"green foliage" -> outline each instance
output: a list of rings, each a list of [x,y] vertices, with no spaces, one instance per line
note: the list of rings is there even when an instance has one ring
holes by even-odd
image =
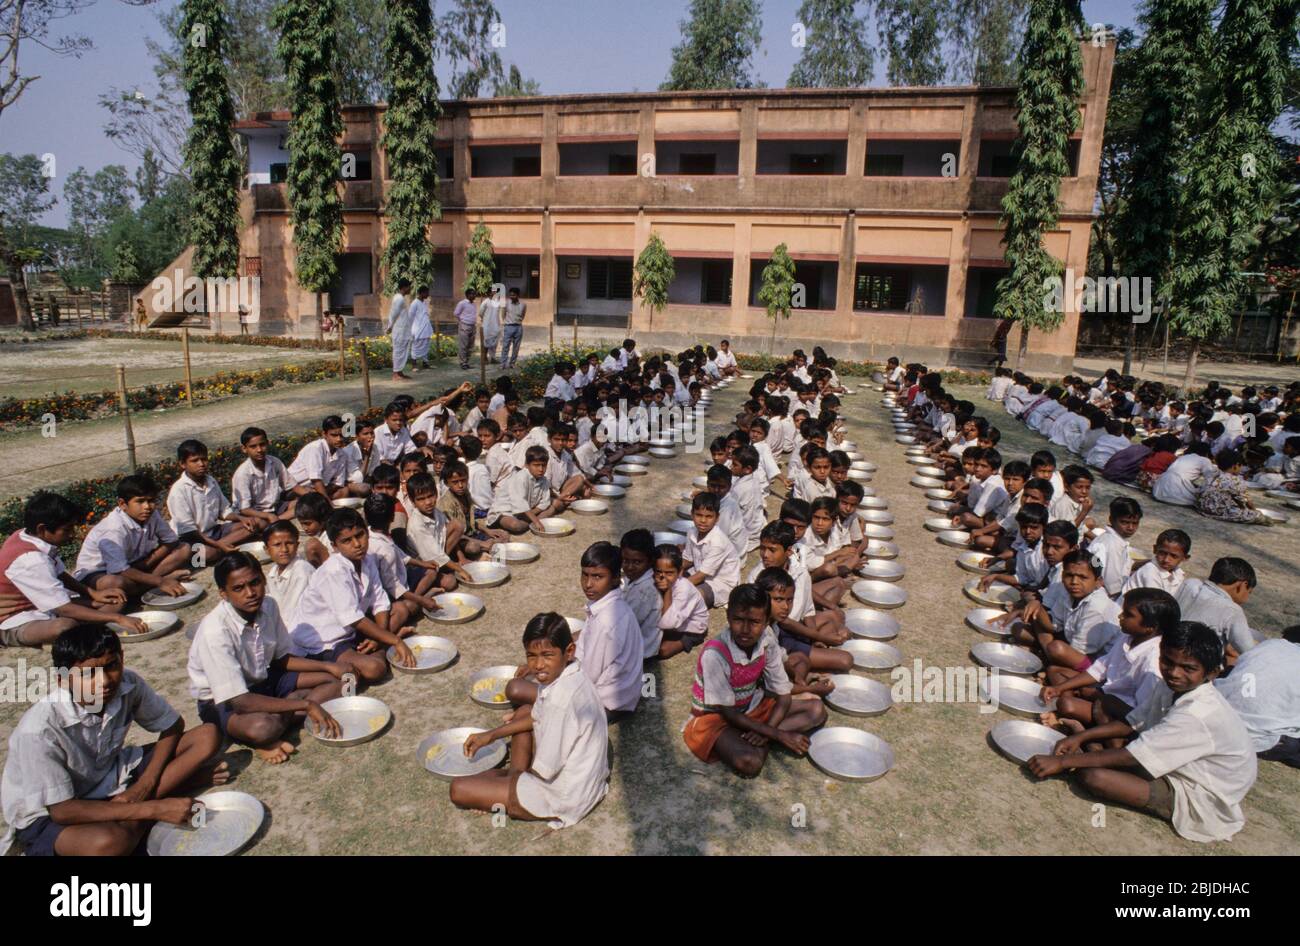
[[[159,273],[187,247],[187,217],[191,188],[187,179],[179,175],[168,178],[161,184],[155,196],[146,200],[134,212],[119,217],[111,224],[102,239],[108,259],[114,259],[124,244],[129,245],[136,258],[140,281],[147,281]]]
[[[110,276],[113,281],[128,284],[138,284],[141,278],[138,261],[133,247],[129,242],[122,242],[115,249]]]
[[[806,29],[805,44],[799,60],[793,68],[788,81],[789,87],[830,88],[849,88],[869,85],[873,76],[874,53],[866,38],[866,17],[855,14],[856,0],[804,0],[796,15],[796,21]]]
[[[5,153],[0,155],[0,234],[14,252],[24,255],[24,259],[29,262],[40,258],[36,234],[39,218],[57,203],[57,198],[50,192],[49,179],[44,172],[44,164],[36,154],[16,155]]]
[[[887,55],[887,80],[893,86],[915,86],[934,85],[940,82],[944,73],[944,67],[941,46],[941,30],[946,0],[877,0],[877,24],[880,39]]]
[[[493,97],[530,97],[540,95],[540,85],[536,80],[524,78],[518,66],[513,63],[508,70],[508,78],[503,82],[495,82]]]
[[[668,303],[668,289],[675,276],[675,262],[658,233],[652,233],[638,258],[634,268],[633,294],[654,312],[661,312]]]
[[[417,284],[430,280],[434,263],[427,223],[441,217],[441,207],[434,195],[438,180],[435,141],[440,108],[432,61],[432,20],[428,0],[387,0],[389,27],[385,44],[387,100],[382,146],[388,161],[390,182],[387,191],[387,240],[382,257],[386,292],[393,292],[400,277],[412,278]]]
[[[1128,248],[1120,231],[1134,182],[1132,163],[1143,115],[1143,98],[1139,84],[1139,68],[1142,64],[1142,57],[1134,30],[1122,29],[1116,32],[1116,48],[1099,167],[1097,191],[1098,211],[1093,224],[1089,247],[1088,272],[1108,276],[1121,271],[1141,275],[1150,273],[1130,267]]]
[[[945,35],[953,52],[951,76],[956,83],[984,86],[1015,85],[1018,75],[1017,53],[1023,35],[1029,0],[951,0],[951,6],[947,13]]]
[[[481,298],[491,293],[494,280],[495,262],[490,230],[481,219],[472,233],[470,242],[466,250],[466,277],[462,288],[463,292],[474,291],[477,296]]]
[[[752,76],[753,57],[762,40],[760,6],[757,0],[691,0],[688,19],[680,22],[683,42],[673,48],[673,58],[668,77],[659,89],[667,91],[686,91],[698,89],[756,88],[761,84]]]
[[[1078,102],[1083,88],[1082,64],[1077,35],[1082,18],[1077,0],[1031,0],[1025,39],[1021,55],[1021,81],[1016,95],[1019,132],[1012,154],[1016,168],[1001,206],[1009,274],[1000,281],[993,314],[1021,322],[1021,352],[1026,348],[1028,329],[1055,330],[1065,314],[1043,304],[1045,282],[1060,275],[1061,265],[1045,248],[1042,237],[1057,224],[1060,179],[1069,174],[1068,142],[1079,120]]]
[[[226,76],[223,51],[226,40],[226,21],[220,0],[183,0],[182,31],[188,38],[183,51],[184,83],[192,122],[183,152],[193,187],[189,219],[189,243],[194,246],[193,271],[199,278],[237,276],[239,257],[239,187],[242,168],[234,145],[232,126],[235,116]]]
[[[769,261],[762,271],[758,298],[766,307],[768,316],[775,323],[778,317],[789,319],[795,283],[795,266],[785,243],[781,243],[773,251]]]
[[[493,40],[494,30],[501,29],[501,17],[491,0],[451,0],[451,9],[438,22],[436,33],[442,55],[448,60],[451,73],[449,91],[453,98],[466,99],[481,97],[485,84],[495,84],[503,81],[503,64]]]
[[[334,30],[338,0],[287,0],[275,10],[274,24],[281,31],[277,48],[283,62],[293,108],[287,143],[290,156],[287,179],[296,261],[296,276],[298,284],[314,293],[325,293],[337,278],[343,226],[342,203],[338,181],[341,167],[341,153],[337,143],[343,131],[335,74],[336,36]]]

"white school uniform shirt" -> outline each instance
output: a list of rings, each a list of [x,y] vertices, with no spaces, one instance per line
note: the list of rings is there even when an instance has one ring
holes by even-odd
[[[743,558],[748,548],[748,530],[743,512],[732,490],[719,500],[719,514],[715,529],[720,529],[729,539],[739,558]]]
[[[558,494],[569,477],[580,471],[576,465],[569,459],[567,450],[559,454],[547,445],[548,457],[547,478],[553,490]]]
[[[1043,554],[1041,540],[1032,547],[1022,537],[1018,535],[1010,547],[1015,554],[1014,565],[1014,572],[1021,588],[1037,588],[1048,574],[1048,566]]]
[[[267,513],[275,513],[282,496],[293,489],[294,483],[283,463],[275,456],[267,454],[262,469],[258,469],[251,459],[246,459],[236,470],[232,476],[232,503],[236,510],[253,509]]]
[[[644,645],[640,627],[634,614],[626,602],[620,589],[616,588],[597,601],[585,605],[586,622],[577,644],[575,654],[583,672],[595,687],[602,706],[608,711],[635,711],[640,698]]]
[[[275,599],[282,619],[293,614],[299,600],[315,570],[313,566],[303,558],[296,558],[284,567],[273,563],[266,570],[267,595]]]
[[[623,366],[620,362],[620,359],[608,354],[603,360],[601,364],[601,368],[605,373],[613,374],[621,371]]]
[[[1238,714],[1245,725],[1256,753],[1264,752],[1276,746],[1282,737],[1300,738],[1300,646],[1281,639],[1271,639],[1262,642],[1240,657],[1232,673],[1215,681],[1214,685]]]
[[[187,664],[190,694],[198,700],[221,704],[248,692],[251,687],[267,680],[272,663],[292,653],[292,643],[275,600],[268,595],[251,622],[242,617],[228,601],[221,601],[200,622],[190,647]]]
[[[435,508],[431,514],[427,515],[419,511],[412,502],[407,510],[408,519],[406,530],[406,540],[420,560],[432,562],[441,567],[448,563],[449,557],[446,550],[447,528],[447,520],[444,514]]]
[[[312,575],[289,622],[295,652],[302,656],[320,653],[352,638],[355,633],[353,626],[369,613],[376,614],[390,610],[390,601],[383,588],[374,556],[366,555],[359,571],[350,560],[335,552]]]
[[[343,485],[347,475],[347,465],[341,450],[331,452],[329,445],[323,438],[318,438],[302,448],[290,465],[289,472],[294,481],[295,485],[310,486],[314,480],[320,480],[327,486]]]
[[[764,483],[760,478],[759,472],[755,472],[733,479],[730,496],[734,496],[740,509],[745,526],[746,542],[746,553],[757,545],[759,534],[766,523],[766,515],[763,496]]]
[[[1114,454],[1133,445],[1126,437],[1104,433],[1097,439],[1096,443],[1085,457],[1085,464],[1097,468],[1104,467]]]
[[[406,581],[408,555],[387,535],[375,529],[368,529],[369,537],[368,556],[374,557],[384,591],[394,602],[410,590]]]
[[[716,360],[719,367],[724,369],[728,368],[735,367],[737,363],[736,358],[733,352],[729,350],[726,351],[718,350],[717,358]]]
[[[48,815],[50,807],[72,799],[105,800],[127,789],[134,771],[144,759],[144,748],[124,745],[133,723],[152,733],[164,732],[181,718],[174,708],[133,670],[127,668],[114,699],[97,714],[74,702],[68,689],[59,687],[26,710],[9,737],[7,758],[0,784],[0,806],[9,829],[0,843],[0,856],[7,851],[17,830],[25,828]]]
[[[1018,525],[1016,518],[1022,504],[1023,490],[1010,498],[1003,514],[998,521],[999,528],[1007,532],[1014,532],[1018,530]]]
[[[83,542],[74,566],[73,575],[79,580],[100,571],[119,575],[135,562],[148,555],[161,545],[167,545],[177,541],[176,533],[156,509],[143,526],[126,514],[119,506],[98,522],[89,532]]]
[[[724,605],[731,590],[740,582],[740,559],[729,538],[716,526],[701,538],[695,525],[688,529],[686,542],[683,551],[683,557],[692,563],[687,573],[701,572],[711,576],[703,582],[711,588],[716,606]]]
[[[1230,645],[1240,654],[1244,654],[1256,645],[1256,639],[1248,624],[1243,609],[1233,601],[1220,586],[1207,580],[1189,578],[1184,583],[1177,596],[1181,611],[1182,620],[1203,622],[1217,632],[1225,645]]]
[[[814,570],[822,565],[827,555],[832,551],[828,541],[817,537],[810,525],[805,531],[804,536],[796,543],[796,547],[800,549],[801,561],[810,570]]]
[[[795,587],[788,619],[801,622],[815,614],[815,603],[812,596],[811,578],[801,558],[794,554],[797,545],[791,549],[791,554],[784,569],[794,582]],[[753,583],[764,569],[761,560],[751,570],[746,579],[748,583]]]
[[[387,423],[380,423],[374,429],[375,438],[371,453],[372,459],[377,458],[378,462],[394,463],[403,453],[413,452],[416,448],[410,432],[404,424],[396,433],[392,432]]]
[[[533,753],[529,770],[519,775],[516,790],[520,804],[534,816],[549,819],[550,827],[557,829],[577,824],[608,792],[608,731],[605,713],[595,688],[577,662],[567,665],[557,679],[539,688],[532,710]]]
[[[1153,483],[1152,495],[1156,500],[1170,504],[1185,506],[1193,506],[1201,489],[1197,482],[1201,477],[1218,470],[1211,459],[1193,454],[1186,454],[1177,458]]]
[[[567,402],[576,398],[576,393],[573,385],[559,374],[555,374],[550,378],[543,397],[560,399]]]
[[[1103,551],[1103,566],[1102,581],[1108,595],[1115,597],[1124,590],[1125,583],[1132,571],[1132,561],[1129,554],[1132,543],[1120,536],[1111,526],[1107,525],[1099,536],[1088,543],[1088,551]]]
[[[167,506],[172,527],[179,535],[194,531],[206,533],[219,524],[224,517],[233,513],[234,509],[214,477],[209,474],[203,484],[199,484],[183,473],[168,491]]]
[[[359,443],[355,440],[340,449],[338,454],[343,466],[345,479],[349,483],[361,483],[372,474],[375,468],[382,462],[379,454],[373,446],[368,455],[363,457]]]
[[[482,458],[467,463],[468,474],[468,488],[472,505],[478,509],[487,510],[491,506],[493,499],[493,488],[490,473]]]
[[[1168,777],[1174,793],[1173,827],[1182,837],[1197,841],[1229,840],[1246,822],[1240,804],[1256,780],[1257,762],[1246,726],[1217,688],[1209,682],[1176,697],[1162,680],[1155,688],[1147,702],[1126,717],[1139,734],[1126,748],[1152,778]]]
[[[526,454],[528,449],[533,446],[540,446],[547,449],[549,454],[549,436],[544,426],[539,426],[530,429],[524,437],[512,445],[510,452],[511,463],[518,469],[523,469],[526,464]]]
[[[444,430],[438,428],[437,419],[445,413],[450,413],[442,404],[436,404],[421,412],[409,425],[409,438],[421,432],[427,436],[427,445],[432,446],[445,442]],[[451,429],[450,421],[454,415],[453,413],[448,419],[447,431]],[[378,437],[378,427],[375,433]]]
[[[972,508],[972,512],[978,516],[986,516],[994,518],[1000,518],[1004,515],[1012,500],[1005,486],[1005,482],[1000,473],[994,473],[983,482],[979,495]]]
[[[574,452],[574,460],[579,470],[588,478],[594,478],[599,470],[604,465],[605,459],[604,449],[594,441],[588,440],[577,447]]]
[[[1013,379],[1003,376],[999,376],[993,378],[989,387],[986,393],[986,399],[997,402],[1002,402],[1013,383]]]
[[[503,515],[522,516],[527,512],[547,505],[550,498],[550,482],[544,477],[536,478],[526,469],[517,469],[497,485],[487,519],[491,522]]]
[[[1135,588],[1154,588],[1165,591],[1176,598],[1187,577],[1180,567],[1169,573],[1158,565],[1156,561],[1151,560],[1131,572],[1121,588],[1124,594]]]
[[[792,486],[794,498],[810,502],[818,498],[829,497],[833,498],[836,494],[835,484],[828,478],[819,484],[808,472],[801,469],[798,474],[794,477]]]
[[[1130,707],[1143,706],[1162,679],[1159,668],[1160,648],[1160,635],[1155,635],[1135,645],[1127,634],[1120,633],[1103,655],[1093,660],[1085,672],[1095,680],[1103,683],[1102,688],[1105,693],[1121,700]]]
[[[487,469],[490,480],[494,487],[500,483],[502,479],[515,469],[511,456],[511,445],[500,441],[493,444],[482,458],[483,464]]]
[[[674,631],[686,634],[708,635],[709,610],[696,586],[684,577],[679,577],[674,583],[671,589],[671,596],[668,606],[658,617],[658,627],[661,631]]]
[[[472,433],[476,434],[479,423],[488,418],[491,410],[489,406],[489,412],[485,413],[478,408],[476,403],[467,413],[461,425],[462,429]]]
[[[768,488],[769,484],[780,476],[780,470],[776,460],[770,443],[771,433],[769,432],[768,439],[753,444],[759,457],[759,464],[755,472],[761,478],[764,491]]]
[[[781,448],[779,452],[786,453],[793,451],[795,447],[795,440],[798,434],[795,423],[789,416],[775,419],[774,426],[779,426],[781,431]]]
[[[1082,510],[1082,504],[1074,500],[1066,492],[1062,492],[1053,498],[1049,507],[1049,521],[1064,520],[1075,522]]]
[[[1120,605],[1107,596],[1103,588],[1099,587],[1070,608],[1064,622],[1063,633],[1066,643],[1084,655],[1095,655],[1107,648],[1116,635],[1121,634],[1118,623],[1121,612]]]
[[[653,569],[647,569],[635,582],[629,582],[626,577],[621,579],[620,588],[624,599],[636,618],[644,645],[643,657],[648,660],[657,653],[663,637],[658,625],[661,597],[653,583]]]
[[[4,574],[34,606],[34,610],[25,611],[11,616],[0,624],[0,628],[10,629],[32,621],[49,619],[56,608],[70,603],[71,595],[59,579],[65,570],[55,547],[22,529],[20,537],[36,548],[15,557]]]

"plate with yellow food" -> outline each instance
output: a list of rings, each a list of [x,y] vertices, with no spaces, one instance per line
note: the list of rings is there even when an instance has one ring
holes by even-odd
[[[506,685],[516,676],[517,667],[513,665],[497,665],[478,671],[470,677],[470,697],[475,703],[495,709],[511,709],[505,694]]]
[[[416,665],[412,667],[405,667],[396,662],[394,647],[389,647],[386,652],[388,661],[394,670],[410,673],[431,673],[441,671],[454,663],[458,655],[458,650],[455,644],[446,638],[430,635],[414,635],[403,640],[416,658]]]
[[[322,708],[339,722],[341,733],[336,739],[319,734],[309,720],[303,729],[310,733],[322,744],[337,747],[354,746],[374,739],[381,735],[392,719],[392,711],[385,702],[373,697],[356,695],[348,697],[340,697],[321,704]]]
[[[482,598],[466,592],[452,592],[437,595],[434,600],[438,606],[438,610],[427,610],[426,614],[434,622],[445,624],[460,624],[473,620],[483,612],[485,605]]]
[[[446,780],[480,773],[499,766],[505,759],[507,751],[507,740],[498,740],[481,748],[471,757],[465,756],[464,743],[472,735],[487,731],[477,727],[456,727],[435,732],[421,741],[416,754],[417,760],[423,768],[437,777]]]

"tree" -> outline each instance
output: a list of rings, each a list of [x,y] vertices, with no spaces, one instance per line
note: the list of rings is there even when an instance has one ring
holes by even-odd
[[[530,97],[540,95],[540,84],[534,79],[524,79],[518,65],[511,64],[508,74],[508,78],[504,83],[498,82],[494,88],[494,97]]]
[[[934,85],[941,81],[944,71],[941,46],[942,22],[945,0],[877,0],[877,24],[879,36],[887,54],[886,74],[889,84],[896,86],[915,86]]]
[[[1018,365],[1027,351],[1030,329],[1054,331],[1065,317],[1062,309],[1044,303],[1044,292],[1060,275],[1061,265],[1044,247],[1044,235],[1055,227],[1059,218],[1058,197],[1061,178],[1069,174],[1068,144],[1079,119],[1079,98],[1083,88],[1082,63],[1078,37],[1082,19],[1078,0],[1031,0],[1025,37],[1021,53],[1021,81],[1016,94],[1019,135],[1011,151],[1015,168],[1002,203],[1002,222],[1005,229],[1005,257],[1010,271],[998,284],[994,316],[1017,321],[1021,327]]]
[[[293,110],[286,147],[290,156],[287,174],[287,191],[291,209],[297,282],[316,295],[316,334],[322,331],[323,295],[337,279],[343,227],[342,203],[338,180],[341,168],[341,153],[338,142],[343,132],[335,69],[336,36],[334,29],[338,0],[287,0],[276,10],[274,24],[281,34],[277,47],[284,65]]]
[[[138,262],[135,252],[130,243],[123,242],[117,246],[114,254],[111,274],[111,279],[116,282],[134,285],[140,283],[140,274]]]
[[[38,261],[45,255],[38,244],[35,233],[38,219],[58,202],[49,191],[49,180],[43,160],[35,154],[16,156],[0,153],[0,260],[11,282],[19,321],[23,329],[30,331],[35,329],[24,276],[24,267]]]
[[[959,83],[986,86],[1013,85],[1017,80],[1018,70],[1016,58],[1024,29],[1029,0],[954,0],[947,14],[945,35],[953,52],[952,79]]]
[[[653,317],[656,312],[662,312],[668,302],[668,290],[675,276],[675,263],[660,236],[652,232],[634,267],[633,293],[650,311],[650,328],[653,329]]]
[[[1201,121],[1189,142],[1173,231],[1173,258],[1170,273],[1170,325],[1191,341],[1183,387],[1193,385],[1201,343],[1231,328],[1231,310],[1242,290],[1240,267],[1248,258],[1273,207],[1270,197],[1276,195],[1277,157],[1270,128],[1281,112],[1288,65],[1300,6],[1292,0],[1226,0],[1206,67],[1213,83],[1202,95]]]
[[[235,116],[228,88],[222,50],[226,41],[226,24],[219,0],[184,0],[182,17],[185,33],[191,38],[184,51],[184,85],[188,98],[191,123],[185,149],[185,160],[193,187],[189,221],[189,243],[194,246],[193,269],[199,278],[237,276],[239,257],[239,189],[242,167],[234,145],[232,126]]]
[[[772,332],[769,348],[769,355],[774,352],[778,318],[788,319],[792,308],[795,285],[795,264],[789,255],[786,243],[781,243],[773,250],[771,258],[762,271],[758,298],[766,307],[768,317],[772,320]]]
[[[470,242],[466,250],[466,276],[462,289],[463,293],[473,290],[479,298],[488,296],[492,293],[495,276],[495,257],[490,230],[480,218],[472,234]]]
[[[438,21],[437,34],[441,53],[448,60],[451,71],[450,92],[455,99],[479,98],[486,83],[495,84],[503,80],[503,64],[497,49],[505,44],[505,35],[500,15],[491,0],[453,0],[451,10]]]
[[[33,44],[58,57],[78,58],[93,45],[87,37],[79,35],[66,35],[50,38],[52,23],[71,16],[92,5],[95,0],[0,0],[0,117],[7,108],[15,103],[28,86],[40,77],[22,72],[21,52]]]
[[[383,257],[386,290],[392,292],[401,276],[411,278],[418,284],[428,279],[434,265],[428,222],[441,218],[441,207],[435,196],[438,180],[435,141],[440,110],[437,83],[432,64],[432,18],[427,0],[387,0],[389,26],[385,48],[387,67],[387,108],[382,144],[389,168],[386,214],[387,237]]]
[[[686,91],[700,89],[737,89],[754,88],[759,84],[752,74],[754,54],[761,42],[761,18],[758,0],[690,0],[689,19],[680,21],[683,42],[673,48],[673,58],[668,77],[659,89],[667,91]]]
[[[80,167],[66,176],[63,189],[64,201],[68,209],[68,229],[77,241],[78,249],[75,265],[63,273],[66,283],[76,286],[91,286],[101,281],[110,268],[112,255],[104,244],[104,238],[115,221],[132,212],[132,184],[126,169],[120,165],[109,165],[92,174]]]
[[[798,25],[806,30],[805,43],[799,60],[793,68],[788,81],[789,87],[824,88],[848,88],[868,85],[872,81],[874,66],[874,53],[866,38],[866,18],[856,13],[857,0],[804,0],[796,14]]]
[[[335,68],[338,79],[338,92],[341,103],[362,104],[379,100],[384,94],[389,74],[386,65],[386,55],[390,26],[390,3],[385,0],[351,0],[346,4],[339,3],[335,26],[338,43]],[[426,0],[428,15],[432,17],[432,1]]]

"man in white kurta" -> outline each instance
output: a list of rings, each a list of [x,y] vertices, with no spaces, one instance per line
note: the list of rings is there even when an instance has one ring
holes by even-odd
[[[404,370],[411,355],[411,310],[407,296],[410,291],[411,284],[409,279],[401,279],[398,285],[398,291],[392,298],[386,324],[386,329],[391,338],[393,375],[394,380],[411,380]]]
[[[433,332],[428,299],[430,290],[422,285],[417,292],[417,300],[410,305],[411,359],[424,367],[428,368],[428,358]]]

